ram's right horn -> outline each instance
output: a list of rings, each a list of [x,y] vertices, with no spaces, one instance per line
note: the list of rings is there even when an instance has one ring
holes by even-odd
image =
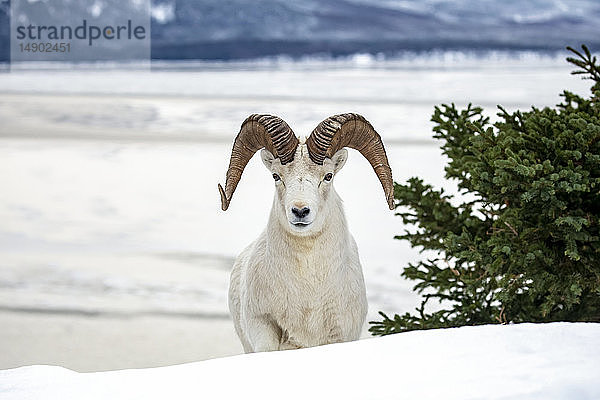
[[[242,124],[241,128],[234,142],[229,165],[226,175],[225,190],[219,183],[218,187],[221,197],[221,205],[223,211],[227,210],[234,192],[240,180],[245,167],[254,154],[260,149],[265,148],[269,151],[284,164],[293,161],[299,141],[287,123],[280,118],[275,116],[262,114],[252,114]]]

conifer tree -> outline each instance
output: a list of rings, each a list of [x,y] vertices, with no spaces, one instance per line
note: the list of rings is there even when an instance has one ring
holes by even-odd
[[[376,336],[412,330],[495,323],[569,321],[600,321],[600,66],[585,45],[581,51],[568,47],[574,56],[566,59],[579,69],[573,72],[593,81],[591,96],[587,99],[565,90],[558,106],[510,113],[499,106],[499,122],[492,124],[482,113],[482,108],[470,105],[460,111],[454,104],[437,106],[432,117],[434,134],[449,162],[445,169],[445,177],[456,182],[462,195],[452,197],[417,178],[410,178],[406,184],[395,183],[396,214],[411,228],[395,238],[409,241],[413,247],[434,252],[436,256],[407,265],[401,276],[416,282],[414,289],[424,297],[416,312],[390,317],[381,312],[383,320],[371,322],[370,331]],[[426,307],[434,300],[441,301],[441,310],[430,313]]]

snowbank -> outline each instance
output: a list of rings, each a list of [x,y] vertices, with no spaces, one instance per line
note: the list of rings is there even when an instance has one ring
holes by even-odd
[[[161,368],[80,374],[60,367],[36,366],[0,371],[0,398],[5,399],[187,399],[228,398],[295,399],[505,399],[600,399],[600,324],[570,323],[470,327],[417,332],[294,351],[252,354]]]

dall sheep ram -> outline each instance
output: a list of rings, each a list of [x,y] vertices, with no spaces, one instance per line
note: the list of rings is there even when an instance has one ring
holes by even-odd
[[[276,116],[253,114],[244,121],[234,142],[225,187],[219,186],[223,211],[227,209],[245,167],[255,152],[261,149],[262,161],[273,176],[276,190],[268,223],[262,234],[239,255],[234,264],[229,291],[229,305],[236,331],[246,352],[255,352],[302,348],[358,339],[366,317],[367,305],[364,281],[355,240],[349,232],[341,200],[332,185],[334,177],[345,164],[348,154],[346,147],[355,148],[370,162],[383,187],[389,208],[394,209],[392,173],[381,138],[365,118],[357,114],[343,114],[332,116],[321,122],[303,143],[297,138],[286,122]]]

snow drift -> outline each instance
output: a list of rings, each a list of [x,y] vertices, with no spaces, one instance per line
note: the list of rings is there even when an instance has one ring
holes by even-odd
[[[168,367],[80,374],[60,367],[50,366],[33,366],[0,371],[0,398],[5,399],[116,399],[210,398],[315,399],[504,399],[598,399],[600,393],[600,324],[587,323],[554,323],[550,324],[532,324],[484,326],[413,332],[385,337],[294,351],[252,354]]]

